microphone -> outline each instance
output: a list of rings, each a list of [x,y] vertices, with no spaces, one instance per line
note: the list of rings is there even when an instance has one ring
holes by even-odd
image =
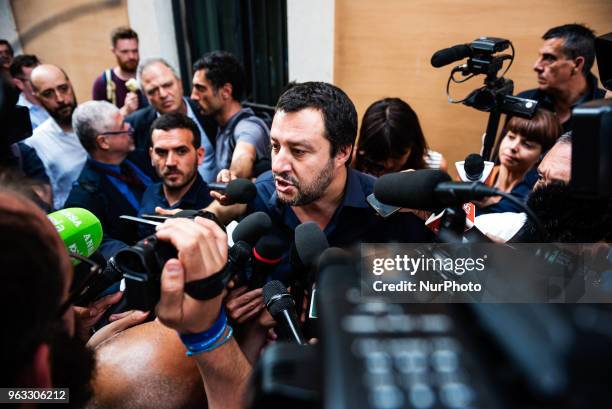
[[[81,208],[67,208],[50,213],[48,217],[55,227],[59,235],[69,252],[78,254],[84,257],[88,257],[95,252],[101,243],[103,235],[102,227],[98,218],[91,211]],[[79,262],[73,259],[73,264],[78,264]]]
[[[312,221],[308,221],[297,226],[295,230],[294,249],[293,256],[298,259],[292,263],[295,268],[294,275],[294,281],[292,284],[292,293],[296,302],[297,308],[297,313],[301,315],[303,306],[304,294],[304,290],[307,289],[311,292],[314,283],[317,264],[320,256],[329,246],[329,244],[326,236],[316,223]]]
[[[224,183],[208,183],[208,189],[223,192],[227,196],[229,201],[231,204],[238,203],[244,204],[248,203],[255,198],[257,191],[255,186],[249,179],[239,178],[233,180],[226,184]]]
[[[472,200],[478,200],[485,197],[499,194],[498,190],[487,186],[479,182],[452,182],[450,177],[446,172],[430,169],[426,169],[409,172],[401,172],[384,175],[375,182],[374,191],[377,198],[383,203],[401,207],[437,211],[448,206],[461,205]]]
[[[249,287],[252,289],[259,288],[263,286],[269,274],[273,272],[283,259],[283,255],[287,247],[286,242],[276,235],[268,234],[261,237],[253,248],[252,261],[252,274]]]
[[[486,181],[494,167],[494,163],[489,161],[484,161],[481,155],[473,153],[468,155],[465,160],[456,162],[455,164],[459,177],[463,181],[468,182],[479,181],[484,183]]]
[[[272,222],[269,216],[263,212],[256,212],[247,216],[240,221],[232,233],[232,238],[235,243],[239,241],[244,241],[252,247],[256,244],[260,237],[269,232],[272,228]]]
[[[431,59],[431,65],[436,68],[442,67],[452,63],[463,59],[467,57],[471,57],[473,54],[472,48],[466,44],[460,44],[452,47],[443,49],[438,51],[434,53]]]
[[[299,344],[306,344],[300,328],[297,323],[297,317],[295,309],[295,302],[281,282],[276,279],[267,283],[263,288],[263,294],[266,307],[277,323],[276,329],[279,339]]]
[[[252,258],[253,248],[260,238],[271,230],[272,224],[270,217],[265,212],[257,212],[249,215],[240,221],[232,233],[232,238],[234,245],[229,249],[228,258],[228,266],[232,271],[233,275],[238,275],[237,287],[248,281],[248,277],[245,271],[252,263]]]

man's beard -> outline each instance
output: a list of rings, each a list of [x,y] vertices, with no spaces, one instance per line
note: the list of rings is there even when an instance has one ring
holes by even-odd
[[[289,182],[297,189],[297,195],[292,199],[284,199],[277,195],[280,202],[290,206],[301,206],[309,204],[321,198],[333,180],[333,161],[331,158],[326,165],[310,184],[306,185],[302,185],[299,181],[287,173],[274,173],[273,176]]]
[[[77,106],[76,99],[75,102],[71,104],[67,104],[63,105],[52,111],[48,111],[50,116],[61,126],[71,126],[72,120],[72,115]],[[67,116],[65,116],[59,113],[60,109],[67,107],[67,106],[71,107],[70,112]]]
[[[132,73],[136,72],[138,65],[138,60],[134,60],[136,61],[126,61],[128,62],[117,61],[119,66],[121,70],[127,72]]]
[[[49,341],[51,352],[52,383],[54,387],[61,388],[69,388],[69,393],[70,407],[83,407],[92,395],[91,381],[93,377],[95,366],[95,355],[94,351],[86,347],[84,343],[75,336],[70,336],[64,328],[59,325],[52,330]],[[59,407],[65,407],[60,404]]]
[[[191,183],[197,176],[198,171],[197,168],[197,160],[195,164],[194,163],[193,173],[186,178],[184,182],[178,185],[169,185],[165,180],[165,175],[162,174],[158,175],[162,178],[165,188],[169,191],[176,191],[180,190]]]
[[[552,242],[575,243],[592,243],[602,240],[609,239],[612,220],[612,214],[607,198],[585,198],[576,196],[567,184],[557,183],[551,183],[533,191],[528,198],[527,205],[531,208],[541,221],[548,235],[548,241]]]

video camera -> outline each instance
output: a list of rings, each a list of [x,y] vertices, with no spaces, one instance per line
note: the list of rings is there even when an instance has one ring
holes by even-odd
[[[177,250],[171,243],[159,240],[154,234],[141,240],[134,245],[120,250],[112,259],[115,268],[122,273],[126,284],[126,296],[128,309],[136,309],[144,311],[154,311],[160,297],[161,274],[164,265],[169,259],[177,257]],[[197,216],[207,218],[214,221],[225,231],[225,227],[217,220],[213,213],[202,211],[183,211],[184,214],[177,214],[178,216],[193,219]],[[230,277],[224,277],[225,282],[226,284]]]
[[[488,161],[494,144],[501,114],[515,115],[530,118],[535,114],[538,105],[537,101],[513,96],[514,84],[512,80],[504,78],[514,59],[514,48],[511,41],[502,38],[490,37],[481,37],[468,44],[464,44],[437,51],[431,58],[431,65],[437,68],[453,63],[467,57],[467,62],[453,68],[447,82],[446,91],[450,103],[462,103],[478,110],[490,113],[483,145],[483,158]],[[462,100],[454,100],[450,95],[450,82],[461,83],[481,74],[485,75],[484,86],[473,91]],[[508,60],[511,62],[499,78],[497,73],[503,68],[503,63]],[[509,46],[513,54],[497,54],[507,49]],[[460,79],[454,78],[457,72],[468,78]]]

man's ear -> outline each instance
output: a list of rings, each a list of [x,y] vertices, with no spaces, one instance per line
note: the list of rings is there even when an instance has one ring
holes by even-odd
[[[334,158],[336,165],[339,165],[344,166],[345,164],[348,160],[351,154],[353,146],[351,145],[346,145],[342,147],[339,147]]]
[[[48,388],[52,387],[51,364],[50,349],[48,345],[44,343],[39,344],[34,353],[30,366],[24,370],[19,378],[20,386],[38,388]]]
[[[97,137],[96,135],[96,148],[99,149],[105,150],[109,149],[109,145],[107,141],[107,138],[102,135],[98,135]]]
[[[223,99],[232,99],[232,97],[233,87],[231,83],[225,83],[220,89]]]
[[[150,161],[151,159],[151,164],[154,168],[155,167],[155,163],[153,157],[153,148],[151,147],[149,147],[149,152],[148,150]]]
[[[198,166],[202,164],[205,156],[205,148],[203,147],[201,147],[196,150],[197,160]]]
[[[582,73],[584,66],[585,62],[585,58],[583,56],[579,56],[574,59],[575,66],[574,69],[574,74],[578,74]]]

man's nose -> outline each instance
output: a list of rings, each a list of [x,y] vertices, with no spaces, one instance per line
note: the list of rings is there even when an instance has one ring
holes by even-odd
[[[540,58],[538,58],[535,62],[533,66],[533,70],[539,73],[543,71],[542,63],[542,59]]]
[[[198,99],[199,101],[199,94],[196,90],[194,86],[192,89],[192,91],[190,97],[192,99],[197,101]]]
[[[272,153],[272,169],[273,173],[277,173],[279,174],[289,172],[291,171],[291,161],[287,151],[282,148],[276,153]]]
[[[174,153],[170,152],[169,152],[166,159],[166,166],[175,166],[176,164],[176,156]]]

